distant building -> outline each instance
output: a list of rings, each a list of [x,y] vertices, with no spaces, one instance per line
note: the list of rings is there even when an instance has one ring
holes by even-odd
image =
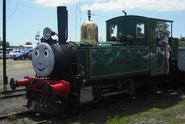
[[[36,45],[20,45],[19,48],[19,50],[30,49],[35,49]]]
[[[36,49],[34,48],[38,45],[21,45],[19,46],[11,46],[9,47],[16,50],[20,50],[31,49]]]
[[[19,50],[19,46],[10,46],[10,48],[12,48],[16,50]]]

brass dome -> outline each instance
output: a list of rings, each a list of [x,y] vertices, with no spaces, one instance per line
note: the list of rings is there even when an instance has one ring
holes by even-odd
[[[81,41],[86,42],[92,45],[97,45],[99,43],[98,38],[98,27],[96,23],[90,20],[89,20],[87,21],[86,21],[82,24],[81,29]]]

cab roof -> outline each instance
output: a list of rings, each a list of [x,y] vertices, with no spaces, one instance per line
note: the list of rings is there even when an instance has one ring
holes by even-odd
[[[145,18],[150,20],[161,21],[169,22],[173,23],[173,21],[171,20],[162,19],[154,18],[147,17],[143,16],[131,15],[127,15],[127,17],[131,17],[140,18]],[[121,18],[125,18],[125,16],[117,16],[119,17],[115,17],[110,19],[105,22],[107,22],[117,19]]]

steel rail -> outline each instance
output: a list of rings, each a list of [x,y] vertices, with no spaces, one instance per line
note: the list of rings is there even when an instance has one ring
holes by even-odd
[[[9,98],[22,96],[26,94],[27,93],[22,93],[18,94],[14,94],[8,95],[0,96],[0,99],[4,99]]]
[[[9,118],[8,117],[13,115],[18,116],[22,116],[28,114],[32,113],[30,112],[32,111],[24,111],[26,112],[13,113],[5,115],[0,116],[0,120],[4,120]]]
[[[18,89],[14,91],[13,90],[9,90],[0,92],[2,94],[14,92],[25,91],[27,89],[24,88],[22,89]]]

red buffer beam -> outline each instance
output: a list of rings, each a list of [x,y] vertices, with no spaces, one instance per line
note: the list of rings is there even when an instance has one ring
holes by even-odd
[[[65,96],[67,97],[70,92],[70,86],[69,82],[67,82],[63,80],[58,81],[48,80],[41,79],[35,78],[31,78],[29,76],[25,77],[24,78],[24,79],[14,81],[13,77],[10,81],[10,86],[12,90],[14,90],[17,88],[15,87],[24,86],[27,88],[25,89],[30,89],[32,91],[42,92],[42,93],[47,96],[49,95],[53,95],[51,94],[56,95]]]

